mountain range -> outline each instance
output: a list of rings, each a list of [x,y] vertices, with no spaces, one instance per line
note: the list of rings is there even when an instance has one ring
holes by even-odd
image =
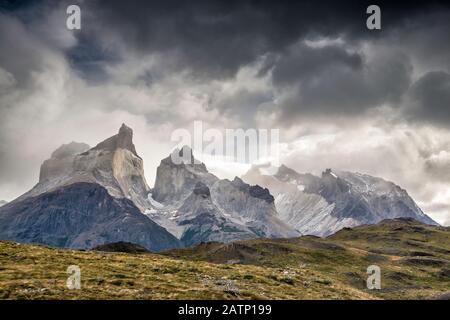
[[[247,182],[260,185],[270,189],[275,198],[275,205],[281,219],[303,234],[322,236],[328,236],[345,227],[353,227],[365,224],[375,224],[385,219],[391,219],[403,217],[411,218],[427,224],[436,225],[438,224],[423,212],[404,189],[391,182],[365,174],[346,172],[335,172],[327,168],[320,177],[309,174],[301,174],[283,165],[281,167],[271,170],[262,166],[253,166],[243,177]]]
[[[285,166],[266,171],[264,167],[254,166],[241,178],[235,177],[232,181],[219,178],[208,171],[205,164],[194,159],[192,150],[188,147],[174,150],[172,154],[162,160],[157,169],[155,184],[151,190],[145,179],[142,159],[138,154],[133,143],[133,130],[123,124],[118,133],[92,148],[88,144],[74,142],[60,147],[41,166],[39,182],[30,190],[15,200],[0,207],[0,239],[46,244],[52,246],[87,249],[106,243],[124,241],[138,244],[152,251],[183,247],[211,241],[226,242],[258,238],[290,238],[306,235],[328,236],[343,228],[366,224],[373,224],[388,218],[409,217],[427,224],[437,225],[434,221],[422,212],[405,190],[391,182],[364,174],[327,170],[319,177],[309,174],[301,174]],[[180,162],[173,161],[175,155],[188,160]]]

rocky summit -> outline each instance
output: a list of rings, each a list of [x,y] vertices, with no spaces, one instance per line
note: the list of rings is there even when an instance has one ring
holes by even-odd
[[[188,147],[184,147],[162,160],[157,170],[155,185],[151,198],[154,207],[146,212],[148,216],[175,235],[186,245],[190,245],[204,241],[229,241],[263,237],[297,237],[299,233],[277,218],[277,214],[274,203],[274,199],[268,190],[255,185],[249,185],[237,177],[232,181],[225,179],[220,179],[208,171],[205,165],[194,158],[192,150]],[[188,160],[176,164],[174,154]]]
[[[109,138],[92,148],[82,143],[72,143],[58,148],[51,157],[42,164],[39,183],[31,190],[17,200],[20,200],[54,190],[60,187],[79,182],[95,183],[101,185],[114,197],[131,199],[142,211],[148,207],[147,195],[149,190],[144,174],[143,161],[137,154],[135,147],[132,141],[133,137],[132,129],[123,124],[117,134]]]
[[[150,206],[147,196],[149,189],[144,176],[143,160],[138,156],[133,141],[133,131],[123,124],[118,133],[92,148],[85,144],[74,142],[60,147],[41,165],[40,180],[34,188],[6,206],[0,208],[0,239],[5,239],[26,242],[40,243],[54,246],[76,248],[88,248],[110,242],[127,241],[142,245],[149,250],[157,251],[180,246],[180,241],[162,227],[155,223],[141,212]]]
[[[405,190],[391,182],[365,174],[346,172],[336,172],[327,168],[320,177],[309,174],[302,174],[283,165],[271,173],[260,166],[254,166],[242,177],[245,181],[267,187],[275,195],[275,205],[281,219],[303,234],[327,236],[345,227],[352,227],[364,224],[374,224],[386,219],[390,219],[402,217],[412,218],[427,224],[438,225],[421,210]]]

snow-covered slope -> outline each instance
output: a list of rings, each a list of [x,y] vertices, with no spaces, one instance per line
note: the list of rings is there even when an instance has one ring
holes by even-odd
[[[280,219],[287,223],[303,234],[309,234],[323,236],[329,235],[345,227],[352,227],[363,224],[373,224],[385,219],[390,219],[400,217],[409,217],[428,224],[436,224],[432,219],[425,215],[405,191],[393,183],[372,176],[348,172],[334,172],[328,169],[319,177],[309,174],[301,174],[285,166],[281,166],[274,174],[268,175],[259,166],[253,166],[243,177],[244,181],[261,185],[268,188],[275,196],[275,204]]]

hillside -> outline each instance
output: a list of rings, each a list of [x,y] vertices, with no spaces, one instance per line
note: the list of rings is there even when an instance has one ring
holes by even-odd
[[[61,249],[2,241],[0,245],[0,298],[15,299],[405,299],[441,297],[450,290],[450,228],[430,226],[408,219],[384,220],[376,225],[345,229],[328,238],[320,238],[311,236],[289,239],[256,239],[225,244],[217,243],[204,243],[195,247],[174,250],[158,254],[149,253],[133,254]],[[380,266],[382,273],[382,289],[376,291],[365,289],[366,269],[373,264]],[[67,266],[75,264],[81,267],[82,290],[69,290],[65,287]]]

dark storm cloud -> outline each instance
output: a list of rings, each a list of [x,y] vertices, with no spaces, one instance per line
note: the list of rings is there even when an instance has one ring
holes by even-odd
[[[397,104],[410,85],[412,67],[407,56],[397,52],[380,52],[369,59],[362,53],[349,51],[342,46],[332,45],[316,48],[301,44],[292,47],[275,65],[273,71],[273,82],[275,86],[286,91],[279,103],[282,107],[280,115],[282,121],[290,123],[300,116],[309,115],[325,114],[329,115],[338,114],[346,116],[353,114],[358,114],[368,109],[387,103]]]
[[[101,46],[91,37],[87,37],[85,33],[80,33],[78,37],[78,42],[76,46],[67,51],[67,59],[71,66],[76,70],[88,81],[97,83],[106,80],[108,76],[105,70],[105,66],[108,64],[113,64],[120,61],[120,57],[113,51]]]
[[[20,85],[25,85],[29,78],[30,72],[43,70],[42,69],[43,52],[37,48],[34,55],[28,54],[33,51],[37,45],[35,41],[29,37],[27,37],[25,28],[6,15],[0,13],[0,38],[2,49],[0,52],[0,67],[14,75],[15,78]],[[18,39],[22,39],[25,41],[18,41]]]
[[[363,65],[362,57],[357,53],[347,52],[344,48],[337,46],[328,46],[324,48],[313,48],[303,44],[295,46],[284,55],[276,65],[273,74],[273,80],[276,85],[281,86],[289,86],[294,85],[303,79],[309,79],[318,75],[326,73],[332,73],[335,69],[339,69],[351,71],[361,69]]]
[[[240,67],[249,63],[264,54],[271,53],[279,53],[303,37],[316,35],[334,37],[339,35],[351,40],[367,39],[380,37],[386,31],[402,24],[413,17],[418,11],[422,14],[440,7],[440,1],[396,1],[376,2],[382,7],[384,32],[369,32],[365,27],[367,15],[366,8],[374,1],[320,1],[320,4],[315,1],[252,1],[241,0],[237,1],[101,1],[82,3],[92,16],[92,20],[85,23],[89,31],[89,24],[94,24],[104,32],[120,36],[121,41],[131,50],[138,50],[142,52],[161,52],[174,57],[174,63],[180,68],[189,68],[195,72],[197,76],[212,77],[232,77]]]
[[[396,109],[411,83],[412,56],[423,57],[424,53],[444,63],[448,50],[440,45],[446,37],[444,32],[450,27],[450,22],[444,19],[450,5],[444,1],[377,1],[382,10],[382,31],[369,31],[366,27],[366,9],[373,1],[320,1],[320,5],[313,1],[97,1],[81,2],[83,17],[83,27],[78,36],[78,45],[68,50],[67,55],[72,64],[86,79],[103,80],[107,77],[103,66],[113,64],[133,54],[138,56],[157,55],[162,57],[161,67],[167,75],[187,70],[191,76],[187,81],[198,82],[232,79],[242,67],[263,60],[258,76],[266,76],[268,71],[273,71],[273,88],[280,95],[273,109],[277,112],[280,125],[290,125],[296,118],[311,115],[360,115],[372,108],[388,103]],[[219,100],[212,96],[210,107],[226,114],[233,112],[242,113],[243,118],[247,119],[258,110],[261,103],[270,103],[271,92],[248,92],[243,89]],[[393,45],[402,44],[391,52],[375,52],[371,58],[357,49],[364,43],[380,43],[389,38]],[[314,48],[305,45],[305,39],[341,39],[343,43]],[[427,49],[421,48],[417,38],[427,40]],[[151,78],[155,77],[154,70],[142,70]],[[429,37],[426,31],[419,32],[420,28],[435,30]],[[437,28],[432,21],[439,21]]]
[[[450,125],[450,74],[443,71],[438,71],[434,72],[429,72],[424,75],[412,86],[410,94],[411,100],[411,104],[408,108],[409,115],[415,118],[415,120],[436,123],[443,125]]]
[[[410,19],[404,27],[393,32],[392,36],[394,44],[400,46],[416,60],[429,69],[438,69],[443,68],[450,72],[450,41],[447,40],[450,33],[450,11],[442,9],[419,15]]]

